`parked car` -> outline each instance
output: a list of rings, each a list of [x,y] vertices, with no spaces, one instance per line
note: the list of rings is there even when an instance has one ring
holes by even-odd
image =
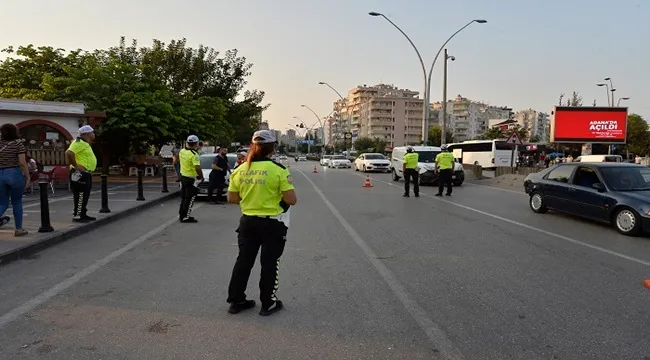
[[[387,157],[382,154],[378,153],[363,153],[354,161],[355,171],[362,171],[364,172],[373,171],[390,172],[390,161]]]
[[[332,156],[328,161],[328,165],[326,165],[330,168],[352,168],[352,164],[348,158],[347,160],[347,157],[343,155],[332,155]]]
[[[217,154],[203,154],[199,156],[200,165],[202,170],[204,180],[198,187],[199,190],[197,196],[207,196],[209,181],[209,176],[212,169],[212,164],[216,155]],[[234,169],[237,159],[237,153],[227,153],[227,159],[231,170]],[[229,183],[230,172],[228,172],[225,178],[226,184],[225,182],[226,189]]]
[[[441,151],[440,147],[426,146],[412,146],[414,150],[419,156],[419,160],[418,165],[419,169],[419,183],[437,185],[438,181],[438,174],[435,170],[435,158]],[[403,158],[406,153],[407,146],[403,146],[394,148],[391,155],[391,169],[394,181],[399,181],[403,176]],[[459,186],[465,181],[465,175],[463,165],[456,160],[452,177],[452,181],[454,185]]]
[[[320,165],[323,166],[328,166],[329,160],[334,155],[323,155],[321,159],[320,160]]]
[[[534,213],[545,213],[550,209],[613,225],[620,234],[635,236],[650,229],[650,168],[633,164],[614,162],[599,162],[597,163],[562,163],[526,177],[524,181],[524,190],[529,196],[529,206]]]

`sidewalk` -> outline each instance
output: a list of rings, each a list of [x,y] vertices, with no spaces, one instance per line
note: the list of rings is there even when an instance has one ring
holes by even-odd
[[[38,230],[41,225],[40,203],[38,195],[29,195],[25,197],[23,213],[24,219],[23,227],[30,233],[26,236],[18,237],[13,236],[14,225],[11,206],[4,215],[12,216],[12,221],[0,229],[0,265],[28,256],[45,248],[92,230],[98,227],[120,219],[137,211],[142,210],[165,201],[179,194],[178,184],[172,179],[168,185],[169,193],[161,193],[162,187],[160,181],[143,182],[144,197],[146,201],[137,201],[137,183],[130,183],[108,182],[108,206],[111,211],[110,213],[98,213],[101,206],[100,182],[94,183],[88,205],[89,215],[97,218],[97,220],[89,223],[77,223],[72,221],[72,194],[66,190],[55,189],[55,196],[49,198],[50,221],[54,231],[46,233],[39,233]]]

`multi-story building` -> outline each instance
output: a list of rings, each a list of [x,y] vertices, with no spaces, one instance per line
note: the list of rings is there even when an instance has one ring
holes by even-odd
[[[290,147],[294,147],[296,143],[296,131],[293,129],[288,129],[286,132],[287,143],[289,146]]]
[[[282,132],[279,130],[271,129],[271,132],[272,130],[274,134],[277,141],[279,142],[281,138]]]
[[[289,144],[288,137],[286,134],[282,134],[279,139],[281,145],[287,145]]]
[[[418,92],[406,89],[400,89],[392,85],[380,84],[373,86],[358,86],[350,90],[346,99],[338,101],[334,104],[334,110],[339,112],[344,131],[350,129],[354,139],[360,137],[369,137],[384,140],[392,147],[408,144],[420,144],[422,139],[423,100],[417,97]]]
[[[516,123],[528,132],[528,139],[535,138],[543,142],[548,141],[550,135],[548,131],[549,119],[549,114],[541,112],[531,109],[518,111],[514,116]]]
[[[342,141],[343,139],[344,128],[345,124],[338,117],[332,116],[324,121],[324,127],[324,144],[328,146],[332,146],[338,141]]]
[[[512,109],[507,107],[499,107],[493,106],[480,102],[472,101],[459,95],[453,100],[449,100],[447,104],[447,117],[445,125],[447,129],[452,131],[455,141],[459,142],[474,139],[485,133],[489,127],[489,120],[499,120],[504,121],[512,117]],[[432,110],[438,112],[438,124],[441,120],[442,106],[441,102],[431,104]]]

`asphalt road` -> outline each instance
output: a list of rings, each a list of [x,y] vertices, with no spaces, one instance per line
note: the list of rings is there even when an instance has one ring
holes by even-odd
[[[0,268],[0,359],[23,359],[647,359],[650,355],[650,290],[641,287],[642,280],[650,277],[650,240],[622,237],[608,227],[554,214],[537,215],[529,211],[525,194],[468,184],[454,189],[453,197],[434,198],[435,189],[424,186],[421,198],[401,198],[403,182],[393,183],[388,174],[372,175],[374,188],[362,188],[363,175],[350,170],[321,169],[317,174],[312,173],[313,163],[291,164],[299,197],[281,264],[279,294],[287,309],[269,317],[259,317],[256,310],[232,316],[226,312],[225,292],[236,253],[235,232],[238,207],[202,205],[194,211],[199,224],[177,224],[177,205],[174,201],[46,250],[35,257]],[[256,299],[259,268],[255,269],[249,284],[249,296]]]

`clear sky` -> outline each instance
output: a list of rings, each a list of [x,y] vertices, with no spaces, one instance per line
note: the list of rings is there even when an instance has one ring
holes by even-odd
[[[606,105],[605,89],[595,84],[611,76],[618,95],[632,97],[627,103],[631,111],[650,119],[650,100],[648,96],[650,47],[650,0],[466,0],[444,1],[409,0],[185,0],[0,0],[0,45],[38,44],[67,48],[93,48],[114,46],[122,35],[148,45],[153,37],[163,40],[186,37],[191,45],[204,44],[220,50],[236,48],[254,64],[248,87],[266,90],[266,101],[272,105],[263,115],[273,128],[284,130],[298,116],[309,125],[316,121],[314,116],[299,105],[307,104],[321,116],[328,115],[337,96],[330,90],[316,83],[326,81],[343,93],[356,85],[386,83],[419,91],[423,90],[423,77],[417,57],[405,38],[384,19],[367,15],[369,11],[383,12],[411,36],[429,67],[437,50],[447,37],[472,19],[486,19],[488,24],[473,24],[448,44],[449,53],[457,58],[449,64],[449,98],[458,94],[495,105],[512,107],[516,110],[532,108],[549,112],[561,93],[579,92],[588,106],[595,98],[599,105]],[[442,99],[442,66],[436,66],[432,83],[432,102]]]

